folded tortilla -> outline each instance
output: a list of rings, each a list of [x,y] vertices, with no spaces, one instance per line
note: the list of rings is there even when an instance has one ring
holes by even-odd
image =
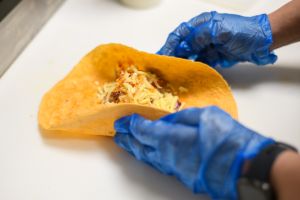
[[[203,107],[211,105],[218,106],[230,114],[232,117],[237,118],[237,107],[234,98],[228,85],[221,75],[212,68],[202,63],[178,58],[146,53],[134,49],[120,44],[107,44],[98,46],[84,57],[63,80],[59,81],[52,89],[45,94],[40,105],[38,117],[40,128],[47,131],[72,133],[77,134],[86,134],[112,136],[115,134],[113,126],[114,121],[120,117],[136,113],[140,114],[149,119],[156,119],[169,113],[169,111],[143,105],[138,105],[131,103],[109,104],[100,104],[97,95],[97,91],[100,86],[106,83],[115,81],[116,77],[116,68],[121,67],[137,66],[138,70],[154,73],[158,75],[168,82],[172,87],[176,89],[184,87],[188,91],[183,93],[178,91],[178,95],[181,102],[184,102],[184,108],[193,107]]]

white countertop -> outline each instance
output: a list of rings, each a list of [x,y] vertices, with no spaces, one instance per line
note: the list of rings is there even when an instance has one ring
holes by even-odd
[[[227,0],[234,5],[225,9],[201,0],[164,0],[158,7],[147,10],[135,10],[121,6],[114,0],[68,0],[36,37],[0,80],[0,199],[7,200],[44,200],[65,199],[80,200],[85,199],[94,200],[104,199],[125,200],[156,199],[161,200],[204,199],[200,196],[194,195],[173,178],[164,176],[142,163],[136,161],[130,156],[117,147],[110,138],[98,137],[74,138],[48,137],[41,135],[38,129],[36,117],[40,100],[43,94],[68,72],[80,59],[85,54],[99,44],[113,42],[119,42],[149,52],[156,52],[164,42],[168,33],[180,23],[204,11],[217,10],[221,12],[231,12],[247,15],[252,15],[272,11],[286,1],[246,1],[255,3],[248,6],[234,4],[237,0]],[[279,59],[276,65],[267,67],[240,66],[224,71],[225,76],[231,85],[239,107],[240,120],[250,127],[264,134],[290,143],[300,148],[300,44],[295,44],[277,51]]]

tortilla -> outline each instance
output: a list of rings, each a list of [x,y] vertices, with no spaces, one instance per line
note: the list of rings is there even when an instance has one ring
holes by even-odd
[[[232,117],[237,118],[237,107],[234,98],[228,85],[219,73],[212,68],[203,63],[191,61],[179,58],[164,56],[142,52],[120,44],[107,44],[98,46],[84,57],[63,80],[59,81],[52,89],[45,94],[40,105],[38,117],[39,124],[42,130],[58,132],[64,132],[78,134],[86,134],[110,136],[114,136],[115,132],[113,126],[114,121],[119,118],[130,114],[137,113],[149,119],[157,119],[169,113],[168,111],[149,106],[133,104],[134,103],[106,104],[100,104],[97,97],[97,91],[100,86],[106,83],[115,81],[116,77],[116,68],[121,67],[137,66],[138,70],[154,73],[158,75],[166,81],[174,88],[178,90],[183,87],[187,89],[187,92],[178,92],[179,99],[184,103],[184,108],[193,107],[203,107],[211,105],[215,105],[229,113]]]

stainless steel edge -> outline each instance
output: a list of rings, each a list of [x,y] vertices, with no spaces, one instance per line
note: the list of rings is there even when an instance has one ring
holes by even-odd
[[[0,78],[23,50],[27,45],[31,41],[41,28],[48,20],[52,15],[60,6],[65,0],[22,0],[0,23]]]

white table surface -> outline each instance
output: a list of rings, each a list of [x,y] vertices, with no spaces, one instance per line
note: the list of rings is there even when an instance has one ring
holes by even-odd
[[[271,11],[281,5],[286,1],[255,1],[251,6],[247,6],[222,8],[215,4],[210,4],[208,0],[163,0],[159,7],[147,10],[133,10],[122,6],[113,0],[68,0],[36,37],[0,80],[0,199],[7,200],[46,200],[67,199],[78,200],[87,199],[91,200],[108,199],[132,200],[163,199],[181,200],[203,199],[203,197],[193,194],[173,178],[164,176],[142,163],[137,162],[130,156],[115,145],[111,138],[97,137],[75,138],[47,137],[40,134],[37,124],[37,111],[42,95],[71,69],[80,59],[85,54],[99,44],[111,42],[120,42],[148,52],[156,52],[166,39],[167,34],[181,22],[205,11],[216,10],[223,12],[232,12],[247,15],[252,15]],[[263,68],[251,66],[238,66],[223,72],[231,85],[239,107],[240,119],[243,123],[264,134],[290,143],[300,148],[300,54],[300,44],[295,44],[277,51],[279,59],[276,65]],[[236,0],[227,0],[234,3]]]

